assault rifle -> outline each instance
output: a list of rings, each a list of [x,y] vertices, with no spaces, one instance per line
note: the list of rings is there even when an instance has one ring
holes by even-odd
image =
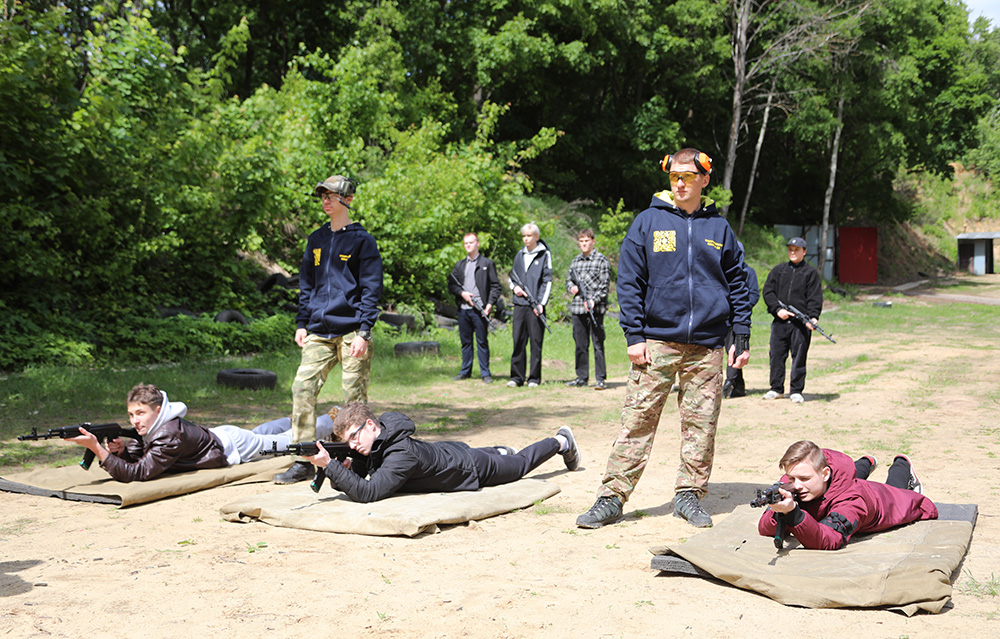
[[[764,489],[756,489],[756,498],[750,502],[750,506],[754,508],[764,507],[782,501],[783,497],[780,493],[780,489],[788,490],[791,485],[779,481]],[[784,526],[785,525],[784,514],[776,512],[774,512],[774,516],[776,524],[776,528],[773,541],[775,546],[779,550],[783,548]]]
[[[122,437],[126,437],[142,441],[141,437],[135,429],[129,428],[122,428],[118,423],[92,424],[87,422],[75,425],[48,429],[47,433],[39,434],[36,428],[32,428],[30,434],[16,437],[21,441],[30,440],[53,439],[57,438],[66,439],[77,437],[81,435],[80,428],[84,428],[95,436],[99,442],[103,444],[110,440]],[[89,469],[95,457],[95,453],[87,448],[79,465],[85,470]]]
[[[490,334],[499,328],[499,323],[495,320],[489,317],[478,296],[472,294],[471,306],[487,321]],[[464,290],[462,283],[458,281],[458,279],[452,271],[449,275],[458,286]]]
[[[808,326],[812,326],[824,337],[833,343],[836,343],[834,339],[829,335],[819,326],[818,322],[814,322],[804,313],[793,306],[787,305],[779,300],[778,301],[779,307],[791,313],[801,322],[808,327]]]
[[[510,278],[513,283],[524,291],[533,310],[537,310],[541,305],[530,291],[520,281],[513,269],[510,273]],[[551,330],[549,327],[543,312],[543,313],[537,315],[546,331],[548,331],[551,335]]]
[[[600,329],[592,309],[588,307],[587,302],[590,296],[585,285],[580,277],[576,274],[575,270],[571,267],[568,273],[570,280],[576,284],[583,299],[584,307],[588,314],[595,331]]]
[[[320,453],[317,443],[321,443],[332,459],[331,463],[342,462],[348,457],[354,457],[362,454],[352,450],[346,442],[332,442],[328,441],[291,443],[286,449],[279,450],[277,442],[273,442],[270,450],[264,449],[259,453],[263,455],[297,455],[310,457]],[[309,488],[318,493],[325,479],[325,469],[317,467],[315,476]]]

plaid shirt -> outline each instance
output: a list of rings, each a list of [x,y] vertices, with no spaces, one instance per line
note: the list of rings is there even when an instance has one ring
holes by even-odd
[[[607,299],[610,282],[610,266],[606,257],[595,249],[589,257],[579,254],[572,260],[570,268],[582,282],[577,282],[568,273],[566,280],[566,291],[571,293],[571,287],[575,284],[581,288],[580,292],[573,297],[570,306],[570,313],[577,315],[586,314],[583,299],[583,291],[586,290],[589,295],[593,296],[595,303],[594,312],[604,314],[607,309]]]

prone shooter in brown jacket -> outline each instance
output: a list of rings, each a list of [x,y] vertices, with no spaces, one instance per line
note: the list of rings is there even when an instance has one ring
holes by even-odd
[[[115,479],[122,482],[146,481],[165,473],[174,473],[206,468],[224,467],[250,461],[258,456],[262,450],[285,450],[290,442],[290,433],[260,434],[229,425],[208,429],[184,419],[188,407],[182,402],[170,402],[165,392],[152,385],[141,384],[132,388],[127,397],[126,403],[130,422],[142,439],[125,442],[120,438],[109,441],[106,449],[92,433],[81,427],[81,435],[69,440],[94,452],[102,467]]]

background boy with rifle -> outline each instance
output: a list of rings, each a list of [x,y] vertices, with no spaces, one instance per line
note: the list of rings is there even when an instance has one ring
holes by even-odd
[[[759,533],[764,536],[780,535],[780,529],[794,536],[806,549],[833,550],[843,547],[854,535],[884,530],[918,520],[937,519],[938,513],[933,502],[921,494],[922,488],[913,471],[909,458],[898,454],[889,470],[886,485],[866,480],[878,463],[873,456],[865,456],[855,461],[841,452],[819,448],[814,442],[802,440],[791,445],[780,460],[779,467],[783,472],[780,502],[770,504],[758,523]]]
[[[463,244],[468,257],[460,260],[448,276],[448,290],[456,296],[458,305],[458,325],[461,344],[462,362],[460,372],[452,379],[459,380],[468,379],[472,374],[473,352],[473,340],[475,339],[481,379],[488,384],[492,383],[488,334],[491,328],[489,314],[502,293],[494,262],[479,253],[479,242],[477,234],[471,232],[464,235]]]
[[[524,247],[515,255],[510,275],[510,283],[513,293],[513,326],[512,330],[513,346],[512,350],[509,387],[520,387],[527,378],[528,388],[538,386],[541,382],[542,349],[544,340],[544,332],[547,328],[544,312],[551,291],[552,271],[551,254],[546,244],[539,239],[540,229],[533,223],[529,223],[520,228]],[[526,375],[527,349],[529,341],[531,346],[530,367]]]
[[[800,237],[793,237],[787,243],[789,261],[775,266],[769,273],[762,291],[762,296],[768,310],[774,317],[771,329],[769,358],[770,362],[770,389],[763,397],[764,401],[780,398],[784,391],[786,357],[791,353],[790,400],[794,403],[804,403],[803,391],[806,375],[806,359],[811,340],[811,334],[816,328],[823,304],[822,283],[818,271],[804,261],[806,253],[806,241]],[[798,308],[810,318],[812,322],[804,323],[794,317],[793,313],[781,304]]]
[[[604,347],[605,334],[603,320],[607,307],[607,299],[610,280],[610,265],[606,257],[596,250],[594,232],[589,228],[579,232],[577,242],[582,252],[572,260],[566,280],[566,289],[573,297],[570,308],[575,346],[575,379],[565,384],[569,386],[586,386],[588,381],[589,361],[589,344],[593,342],[595,367],[596,390],[605,390],[606,370]]]

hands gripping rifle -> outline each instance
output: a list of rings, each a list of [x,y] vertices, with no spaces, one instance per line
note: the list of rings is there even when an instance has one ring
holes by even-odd
[[[533,310],[537,310],[541,305],[530,291],[520,281],[513,269],[510,273],[510,278],[512,282],[523,290],[526,295],[528,300],[531,305]],[[548,325],[544,313],[539,313],[537,316],[540,320],[545,330],[551,334],[551,330]]]
[[[480,313],[483,318],[487,321],[490,334],[499,328],[499,323],[495,320],[489,317],[478,296],[472,294],[471,304],[476,311]],[[458,286],[464,290],[462,283],[458,281],[458,279],[452,271],[449,275]]]
[[[814,322],[804,313],[793,306],[787,305],[778,299],[779,307],[791,313],[801,322],[808,327],[808,326],[812,326],[824,337],[833,343],[836,343],[834,339],[829,335],[819,326],[818,322]]]
[[[36,428],[32,428],[30,434],[17,437],[21,441],[30,440],[53,439],[57,438],[66,439],[77,437],[81,435],[80,429],[81,427],[94,435],[101,444],[105,444],[108,440],[112,440],[121,437],[126,437],[142,441],[141,437],[135,429],[129,428],[122,428],[118,423],[92,424],[87,422],[75,425],[49,429],[45,434],[39,434]],[[79,465],[85,470],[89,469],[95,457],[95,453],[87,448]]]
[[[598,324],[592,309],[588,307],[587,302],[591,297],[582,279],[578,275],[571,266],[568,273],[570,280],[576,284],[583,299],[584,307],[588,314],[592,324],[595,329],[598,329]]]
[[[331,463],[341,463],[348,457],[355,458],[359,453],[351,449],[346,442],[334,442],[324,441],[322,442],[303,442],[289,444],[286,449],[278,449],[278,443],[273,441],[271,450],[264,449],[259,453],[263,455],[297,455],[310,457],[319,453],[318,443],[322,444],[324,449],[328,452],[331,458]],[[315,476],[309,487],[314,491],[318,493],[326,477],[325,469],[317,467]]]
[[[788,490],[790,485],[779,481],[764,489],[756,489],[756,498],[750,502],[750,506],[754,508],[764,507],[782,501],[783,497],[780,493],[780,489]],[[776,527],[775,533],[773,541],[775,546],[779,550],[783,548],[784,540],[783,541],[785,522],[783,513],[774,512]]]

